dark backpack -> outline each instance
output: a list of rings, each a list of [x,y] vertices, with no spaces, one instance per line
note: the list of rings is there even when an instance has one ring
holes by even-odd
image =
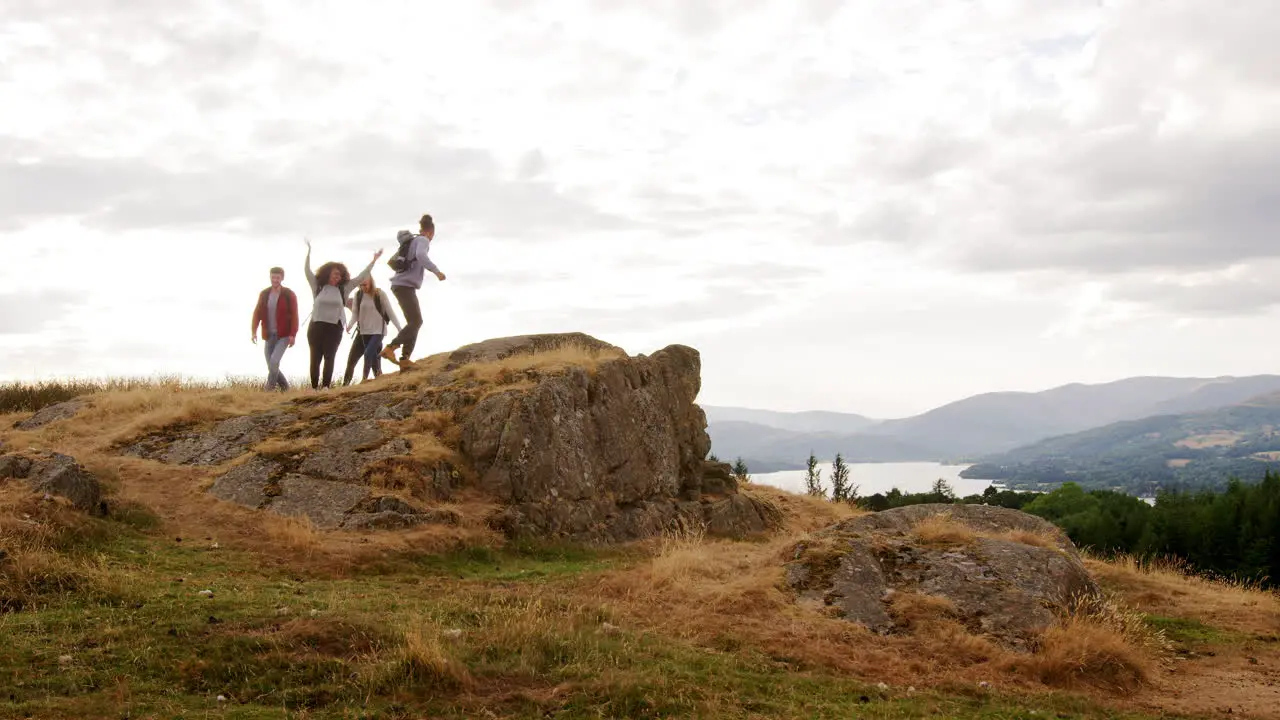
[[[387,264],[397,273],[405,271],[411,267],[415,258],[409,256],[413,241],[417,236],[407,231],[403,231],[398,235],[399,241],[399,246],[397,252],[392,255]]]
[[[375,306],[384,321],[384,324],[390,324],[390,319],[381,302],[382,293],[379,291],[375,291],[374,300]],[[365,293],[361,290],[357,288],[355,300],[355,311],[357,319],[359,318],[360,306]]]

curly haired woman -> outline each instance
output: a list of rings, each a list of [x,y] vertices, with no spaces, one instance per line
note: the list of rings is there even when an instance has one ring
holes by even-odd
[[[314,274],[311,268],[311,242],[306,240],[307,252],[305,264],[305,274],[314,297],[313,309],[307,332],[307,337],[310,350],[310,377],[312,389],[330,388],[336,354],[342,338],[345,321],[345,310],[349,293],[370,276],[372,266],[382,254],[381,248],[375,252],[368,266],[353,279],[345,265],[338,262],[327,262]],[[324,365],[323,378],[319,377],[322,359]]]

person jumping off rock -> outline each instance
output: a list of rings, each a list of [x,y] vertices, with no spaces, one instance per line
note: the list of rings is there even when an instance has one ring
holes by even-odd
[[[387,262],[395,272],[390,284],[391,288],[401,307],[406,323],[404,327],[381,352],[381,357],[399,365],[403,369],[412,366],[411,358],[423,320],[417,292],[422,286],[426,270],[431,271],[441,282],[447,278],[430,259],[428,255],[430,243],[434,236],[434,223],[430,214],[424,214],[420,220],[420,233],[414,235],[405,230],[399,232],[400,250]],[[396,348],[402,348],[400,361],[395,360]]]
[[[313,390],[321,387],[330,388],[336,354],[342,338],[347,297],[353,287],[360,284],[370,277],[372,266],[382,254],[381,248],[375,252],[370,263],[353,280],[344,264],[336,262],[328,262],[320,267],[318,277],[324,281],[322,286],[311,268],[311,244],[308,238],[305,266],[305,273],[314,297],[313,308],[307,334],[310,351],[310,379]],[[322,358],[324,365],[323,379],[319,378]]]
[[[264,389],[268,391],[276,390],[287,391],[289,387],[288,381],[279,369],[285,350],[294,346],[299,324],[298,302],[295,293],[282,285],[285,272],[281,267],[274,267],[269,270],[270,286],[261,291],[253,315],[251,334],[252,343],[256,344],[259,336],[259,323],[261,323],[261,337],[265,341],[264,352],[268,368],[268,378]]]
[[[348,331],[358,326],[358,333],[353,339],[344,375],[344,386],[351,384],[357,359],[363,354],[362,381],[367,380],[371,372],[375,378],[382,374],[380,353],[388,322],[394,324],[398,331],[404,330],[392,306],[391,299],[381,288],[377,288],[373,277],[364,279],[356,291],[352,306],[352,317],[347,327]]]

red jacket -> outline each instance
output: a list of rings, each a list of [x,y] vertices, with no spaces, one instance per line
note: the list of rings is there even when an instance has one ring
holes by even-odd
[[[299,320],[298,303],[295,293],[282,285],[276,309],[276,317],[277,335],[282,338],[295,337],[299,328]],[[261,330],[260,335],[263,340],[267,339],[268,325],[266,317],[270,287],[261,292],[254,312],[252,324],[252,332],[259,332],[258,327],[261,322]]]

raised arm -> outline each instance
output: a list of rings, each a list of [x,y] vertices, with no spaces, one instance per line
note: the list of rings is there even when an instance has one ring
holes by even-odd
[[[360,286],[364,281],[370,277],[372,268],[374,264],[383,253],[382,248],[374,253],[373,258],[367,266],[356,276],[352,278],[346,285],[346,293],[349,294],[356,288]]]
[[[311,246],[309,239],[305,239],[307,250],[304,268],[305,275],[311,290],[312,296],[316,294],[319,288],[317,283],[317,279],[312,270],[310,262],[311,256]]]

